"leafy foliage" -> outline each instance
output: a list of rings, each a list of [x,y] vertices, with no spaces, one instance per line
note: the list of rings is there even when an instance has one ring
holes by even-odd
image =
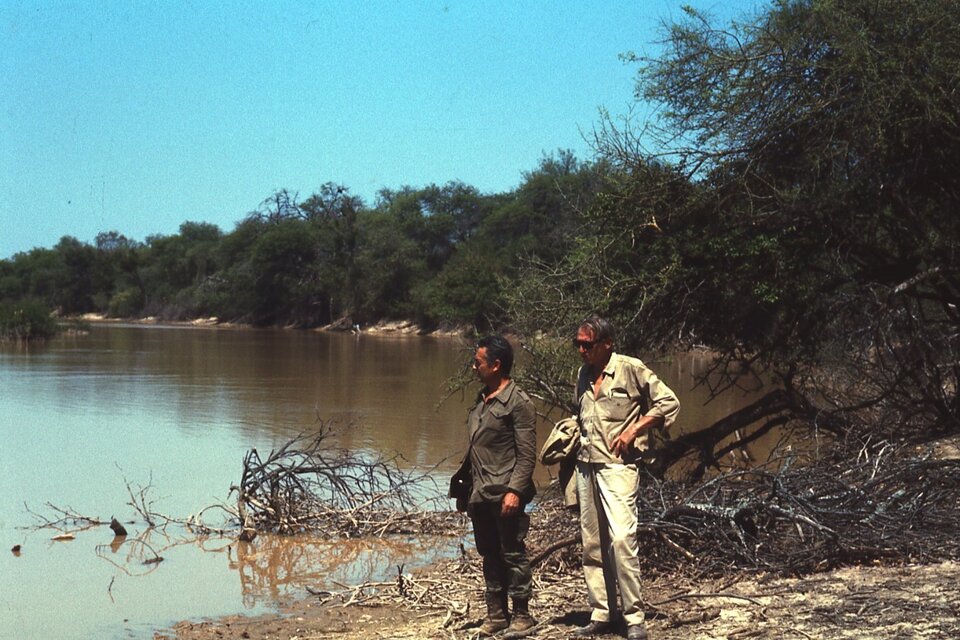
[[[567,333],[585,312],[596,311],[612,317],[623,330],[622,347],[643,353],[703,345],[718,356],[706,380],[718,391],[747,379],[770,382],[770,393],[735,420],[723,419],[687,445],[708,451],[748,423],[767,428],[790,418],[839,434],[920,435],[960,428],[960,314],[960,216],[960,180],[953,168],[960,160],[960,5],[950,1],[780,1],[754,21],[717,28],[695,12],[669,30],[665,55],[641,63],[637,94],[661,103],[661,120],[645,130],[651,139],[607,120],[598,135],[598,147],[612,169],[608,186],[584,217],[585,225],[574,250],[560,264],[536,263],[526,271],[510,307],[527,326]],[[662,150],[665,165],[645,151],[644,140]]]
[[[6,304],[0,303],[0,340],[12,340],[16,341],[49,338],[57,333],[57,323],[48,310],[43,304],[36,301],[25,301],[18,304]]]
[[[490,327],[505,320],[499,279],[515,273],[521,255],[538,255],[554,258],[570,243],[564,227],[579,206],[591,199],[596,185],[591,167],[564,151],[546,157],[515,192],[487,195],[461,182],[382,192],[372,209],[342,186],[329,182],[305,199],[283,188],[267,197],[228,233],[209,223],[184,222],[176,234],[151,236],[141,245],[112,230],[98,235],[93,247],[67,236],[53,249],[37,249],[0,262],[0,300],[16,301],[31,297],[66,315],[95,311],[118,317],[154,316],[165,320],[212,316],[260,325],[309,327],[330,324],[374,323],[382,319],[414,319],[427,327],[445,323]]]

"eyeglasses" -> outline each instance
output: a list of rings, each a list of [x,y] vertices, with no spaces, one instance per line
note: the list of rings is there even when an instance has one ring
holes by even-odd
[[[573,348],[578,349],[582,348],[586,351],[588,351],[596,345],[598,341],[592,341],[573,339]]]

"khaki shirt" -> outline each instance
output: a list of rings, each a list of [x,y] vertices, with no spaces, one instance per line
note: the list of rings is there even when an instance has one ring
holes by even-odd
[[[579,407],[580,439],[578,461],[596,463],[613,463],[634,462],[642,452],[650,448],[650,428],[638,434],[627,460],[615,456],[611,450],[612,443],[628,426],[643,416],[656,416],[664,418],[664,429],[669,428],[679,412],[679,402],[674,392],[639,359],[613,353],[604,370],[598,396],[594,395],[593,382],[588,366],[582,366],[578,376],[576,399]]]
[[[532,477],[536,461],[536,412],[532,400],[512,380],[503,390],[488,402],[484,402],[482,394],[478,395],[478,402],[468,416],[469,449],[461,467],[462,472],[468,468],[473,488],[468,502],[499,502],[508,490],[517,493],[525,504],[537,493]]]

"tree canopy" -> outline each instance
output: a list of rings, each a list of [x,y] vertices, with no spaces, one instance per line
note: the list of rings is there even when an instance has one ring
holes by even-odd
[[[946,1],[909,0],[849,1],[779,1],[755,20],[719,26],[694,11],[668,31],[665,53],[656,59],[627,58],[639,65],[637,95],[660,104],[660,119],[638,132],[607,117],[597,135],[597,148],[611,168],[606,187],[589,211],[576,247],[562,263],[531,266],[511,307],[527,329],[548,326],[566,332],[591,309],[615,318],[624,332],[622,347],[647,353],[701,345],[717,355],[706,381],[718,390],[750,380],[767,382],[770,392],[738,416],[731,416],[699,434],[695,446],[712,453],[721,441],[748,425],[760,425],[748,438],[795,419],[842,436],[864,431],[926,434],[960,427],[958,334],[960,183],[954,168],[960,160],[960,30],[960,4]]]
[[[545,156],[537,168],[524,174],[520,187],[508,193],[486,194],[460,181],[382,191],[372,207],[351,194],[348,187],[329,182],[308,197],[283,189],[269,195],[228,233],[209,223],[185,221],[176,234],[150,236],[141,244],[114,230],[99,234],[92,245],[67,236],[51,249],[39,248],[0,262],[0,303],[30,299],[66,315],[95,312],[122,317],[149,316],[171,320],[210,316],[262,326],[314,327],[333,323],[372,323],[384,319],[414,319],[427,328],[443,323],[489,329],[506,321],[500,280],[516,273],[522,256],[536,255],[553,260],[569,242],[565,228],[596,188],[593,167],[564,150]]]

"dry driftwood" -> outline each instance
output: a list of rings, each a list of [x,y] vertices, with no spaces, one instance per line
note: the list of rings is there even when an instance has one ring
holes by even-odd
[[[311,436],[299,435],[264,456],[252,448],[245,457],[240,483],[230,488],[237,493],[237,512],[242,528],[241,539],[251,539],[260,531],[288,534],[309,531],[331,537],[351,537],[433,531],[451,517],[437,510],[440,500],[438,486],[429,471],[410,471],[401,469],[398,457],[391,458],[333,447],[328,444],[329,431],[321,425],[319,432]]]
[[[663,619],[669,627],[703,624],[720,616],[721,607],[749,607],[753,620],[765,620],[766,598],[778,595],[778,586],[746,593],[730,587],[749,576],[796,575],[844,564],[907,563],[960,557],[960,547],[954,533],[960,525],[960,461],[932,459],[886,445],[863,450],[857,459],[799,467],[786,463],[776,469],[729,472],[693,486],[646,480],[639,503],[641,554],[647,595],[647,618]],[[473,637],[482,611],[483,577],[477,553],[461,548],[461,557],[440,563],[424,573],[405,575],[398,569],[398,580],[339,586],[339,590],[315,592],[322,602],[334,606],[367,606],[390,605],[443,615],[442,627],[453,637]],[[532,508],[528,548],[532,562],[538,611],[560,615],[571,610],[571,598],[583,598],[578,514],[564,507],[562,498],[553,486]],[[536,636],[548,639],[567,637],[571,620],[544,618]]]
[[[731,572],[760,570],[777,574],[798,574],[846,564],[865,563],[882,559],[897,561],[928,561],[960,557],[960,544],[954,532],[960,528],[960,460],[940,460],[922,456],[908,449],[881,445],[862,449],[858,458],[813,463],[802,467],[781,460],[782,465],[727,472],[692,486],[647,478],[643,483],[639,501],[641,556],[648,572],[720,576]],[[546,520],[532,526],[532,539],[540,527],[550,534],[543,544],[532,543],[534,560],[562,570],[580,562],[575,515],[565,515],[561,508],[544,504],[539,508]],[[552,559],[550,555],[560,551],[561,559]]]

